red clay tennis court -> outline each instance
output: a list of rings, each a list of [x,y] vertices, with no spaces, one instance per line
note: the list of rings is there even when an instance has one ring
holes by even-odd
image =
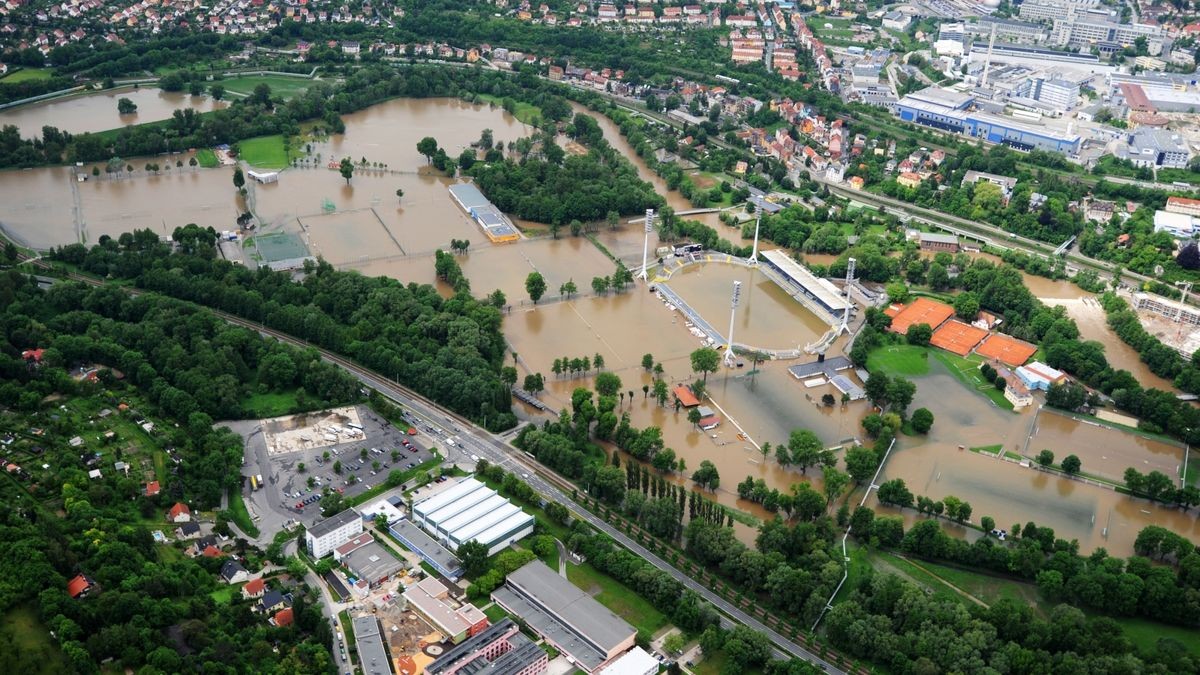
[[[893,316],[890,330],[900,334],[906,334],[909,326],[925,323],[935,330],[955,313],[950,305],[919,296],[917,299]]]
[[[930,343],[934,346],[964,357],[970,353],[987,335],[987,331],[958,320],[952,320],[945,323],[933,333]]]
[[[1037,352],[1037,348],[1033,345],[1000,333],[994,333],[976,349],[976,353],[987,358],[993,358],[1013,367],[1022,365]]]

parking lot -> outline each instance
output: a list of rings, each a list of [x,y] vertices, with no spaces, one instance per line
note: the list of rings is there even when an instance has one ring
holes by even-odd
[[[246,439],[245,463],[241,473],[246,476],[262,476],[263,485],[256,491],[250,489],[250,481],[246,480],[247,506],[262,532],[262,539],[268,539],[293,520],[309,525],[321,519],[318,500],[327,492],[334,489],[347,497],[356,496],[384,482],[391,471],[406,471],[432,458],[429,436],[422,430],[397,429],[365,406],[357,406],[355,411],[362,434],[338,435],[336,443],[297,449],[289,453],[269,449],[263,421],[242,421],[227,424]],[[280,420],[271,420],[266,423],[278,426]]]

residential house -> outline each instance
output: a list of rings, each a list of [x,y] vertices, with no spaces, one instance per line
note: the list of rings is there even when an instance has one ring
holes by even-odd
[[[920,175],[912,172],[902,172],[897,179],[897,183],[907,188],[914,189],[920,185],[921,181]]]
[[[249,599],[260,598],[264,595],[266,588],[265,580],[261,578],[256,578],[249,581],[242,587],[241,592],[243,599]]]
[[[276,612],[286,607],[290,607],[291,603],[285,595],[279,591],[275,590],[269,590],[264,593],[256,607],[257,611],[269,614]]]
[[[225,582],[229,584],[233,584],[245,582],[249,577],[249,573],[240,563],[235,560],[231,559],[224,564],[221,569],[220,575]]]
[[[160,485],[158,481],[151,481],[145,484],[143,491],[144,496],[149,497],[153,497],[158,495],[160,491]]]
[[[190,522],[185,522],[175,529],[176,538],[182,540],[192,539],[200,536],[201,529],[198,523]]]
[[[95,585],[94,581],[85,575],[79,574],[68,582],[67,587],[68,594],[72,599],[77,599],[86,595]]]
[[[277,627],[286,627],[292,625],[294,619],[293,614],[293,610],[291,607],[287,607],[276,612],[270,622]]]
[[[167,521],[174,523],[185,523],[191,521],[191,514],[190,509],[185,503],[177,502],[167,513]]]

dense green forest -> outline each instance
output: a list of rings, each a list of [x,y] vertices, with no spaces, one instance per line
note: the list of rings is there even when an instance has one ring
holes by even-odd
[[[348,357],[411,388],[425,396],[492,429],[502,430],[515,425],[509,389],[500,379],[500,365],[507,354],[499,310],[462,292],[447,300],[430,285],[404,284],[385,277],[369,278],[353,272],[339,272],[324,261],[306,266],[304,280],[296,283],[289,272],[255,271],[216,258],[212,231],[191,226],[178,230],[175,241],[184,244],[177,253],[150,231],[122,235],[119,239],[106,238],[90,249],[77,244],[57,249],[53,256],[99,276],[132,280],[138,287],[218,309],[266,325]]]
[[[647,208],[660,207],[663,201],[651,185],[640,179],[635,168],[605,140],[595,120],[586,114],[578,112],[568,125],[569,135],[588,148],[588,155],[567,155],[556,145],[552,134],[542,138],[536,155],[525,154],[518,162],[511,158],[479,165],[472,172],[481,191],[501,210],[525,219],[546,223],[564,224],[570,221],[595,222],[603,220],[611,210],[623,215],[638,214]]]
[[[208,510],[216,506],[224,489],[240,488],[241,438],[212,424],[214,419],[238,411],[240,399],[265,372],[291,362],[290,376],[277,372],[279,386],[303,388],[314,405],[354,400],[357,384],[313,355],[286,348],[245,329],[232,327],[205,310],[157,295],[132,296],[115,286],[91,287],[65,281],[40,291],[32,278],[10,270],[0,275],[3,333],[0,337],[0,401],[8,410],[0,422],[8,438],[20,438],[5,454],[32,443],[46,450],[40,461],[52,468],[6,473],[0,484],[0,612],[30,605],[56,636],[71,672],[94,673],[105,659],[149,673],[194,671],[287,673],[332,671],[329,627],[301,589],[295,590],[296,625],[276,630],[242,604],[218,610],[209,594],[217,589],[218,560],[163,556],[152,539],[149,524],[177,499]],[[176,423],[158,425],[158,441],[179,459],[158,497],[143,497],[138,479],[107,472],[105,479],[91,479],[78,454],[67,449],[67,439],[84,432],[58,403],[80,398],[116,408],[127,401]],[[19,650],[0,648],[0,663],[9,672],[29,672],[40,667]],[[78,601],[66,594],[66,579],[85,572],[101,589]],[[80,365],[102,367],[96,380],[73,377]],[[44,348],[40,366],[21,358],[22,350]]]

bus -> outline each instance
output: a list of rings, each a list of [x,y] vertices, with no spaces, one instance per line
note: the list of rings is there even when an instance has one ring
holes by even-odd
[[[250,478],[251,488],[255,491],[259,489],[260,485],[257,479],[257,475],[251,475]]]
[[[674,252],[676,256],[681,256],[693,253],[698,253],[704,250],[703,244],[694,243],[686,244],[675,247]]]

